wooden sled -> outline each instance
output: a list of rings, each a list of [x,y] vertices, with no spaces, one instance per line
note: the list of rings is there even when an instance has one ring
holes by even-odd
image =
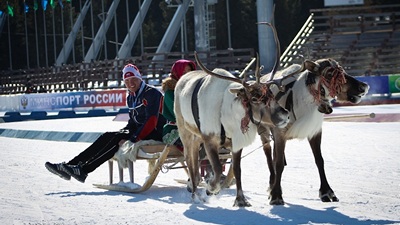
[[[117,184],[113,184],[113,159],[108,161],[109,163],[109,184],[93,184],[95,187],[107,190],[123,192],[134,193],[138,193],[143,192],[149,189],[153,184],[162,168],[171,169],[175,169],[180,168],[184,169],[188,176],[188,172],[186,166],[183,152],[178,149],[177,147],[172,145],[157,144],[155,145],[144,145],[139,147],[136,157],[136,160],[155,160],[155,163],[148,172],[149,176],[142,185],[137,185],[134,181],[134,169],[132,161],[128,161],[128,168],[131,185],[135,183],[134,187],[123,184],[123,169],[119,168],[119,177],[121,185]],[[224,187],[229,187],[232,182],[234,178],[232,166],[230,166],[227,176],[222,185]],[[220,154],[220,159],[226,159],[231,158],[231,154]],[[177,164],[181,164],[178,167]]]
[[[171,164],[170,163],[174,164],[181,163],[183,168],[186,170],[184,166],[184,156],[182,152],[175,146],[171,145],[145,145],[140,147],[135,160],[156,160],[155,164],[152,166],[152,170],[149,171],[149,175],[144,184],[136,188],[129,188],[129,187],[116,184],[113,184],[113,160],[109,160],[109,184],[93,184],[95,187],[108,190],[125,192],[136,193],[144,192],[150,188],[154,182],[162,168],[165,163]],[[129,160],[128,164],[128,168],[130,177],[130,182],[134,184],[134,171],[133,162]],[[123,169],[119,168],[119,174],[120,182],[123,182]]]
[[[139,193],[147,190],[151,187],[160,171],[163,164],[172,150],[172,152],[176,151],[180,152],[179,151],[175,146],[171,146],[166,145],[160,147],[164,147],[164,148],[159,155],[159,157],[156,162],[153,168],[154,168],[152,172],[151,170],[149,175],[150,175],[143,185],[141,187],[133,189],[128,188],[128,187],[116,185],[116,184],[112,185],[112,160],[111,163],[109,162],[111,165],[110,168],[110,184],[108,185],[94,184],[96,187],[109,190],[134,193]],[[131,165],[130,167],[129,165],[131,183],[134,183],[133,169],[133,165]],[[159,149],[160,146],[146,146],[148,147],[152,147],[149,149],[155,151],[153,150]],[[122,173],[121,171],[123,170],[120,170],[120,180],[124,178],[121,178]]]

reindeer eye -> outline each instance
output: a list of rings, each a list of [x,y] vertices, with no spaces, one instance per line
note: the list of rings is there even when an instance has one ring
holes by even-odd
[[[321,96],[325,96],[325,90],[322,86],[320,91],[321,95]]]

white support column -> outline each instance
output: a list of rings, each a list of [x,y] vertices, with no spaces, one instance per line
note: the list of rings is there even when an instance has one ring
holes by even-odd
[[[259,49],[260,65],[264,65],[264,69],[263,74],[271,71],[274,65],[276,58],[276,50],[274,38],[273,33],[270,27],[266,25],[258,25],[258,33]],[[257,0],[257,22],[272,22],[274,16],[273,13],[273,9],[274,5],[273,0]]]
[[[194,16],[195,36],[195,47],[196,51],[208,51],[209,49],[208,43],[207,28],[207,23],[206,25],[207,17],[206,11],[207,7],[207,0],[198,0],[194,1]]]

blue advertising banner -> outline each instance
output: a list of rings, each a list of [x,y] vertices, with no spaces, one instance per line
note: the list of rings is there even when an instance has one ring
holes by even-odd
[[[50,110],[68,108],[91,107],[121,107],[126,106],[126,90],[108,90],[106,91],[73,92],[57,93],[27,94],[21,95],[19,100],[20,106],[20,111],[27,111]]]
[[[356,77],[356,79],[367,83],[370,87],[368,94],[385,94],[389,93],[389,81],[388,76],[366,76],[362,77]]]

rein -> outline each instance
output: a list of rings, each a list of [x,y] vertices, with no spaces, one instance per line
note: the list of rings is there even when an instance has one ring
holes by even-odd
[[[241,157],[243,159],[245,157],[246,157],[254,152],[264,146],[262,145],[252,150],[246,154]]]

